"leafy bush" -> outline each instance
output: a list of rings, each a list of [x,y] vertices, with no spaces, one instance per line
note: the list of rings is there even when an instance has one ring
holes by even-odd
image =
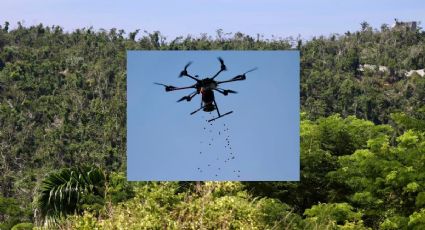
[[[32,230],[34,226],[33,223],[21,223],[14,225],[11,230]]]
[[[276,200],[267,198],[253,199],[243,190],[241,184],[236,182],[228,182],[222,183],[208,182],[194,193],[174,193],[178,188],[178,183],[170,182],[162,183],[147,183],[136,188],[136,196],[132,199],[110,207],[105,216],[96,217],[87,211],[81,216],[75,216],[68,218],[68,225],[78,229],[90,228],[109,229],[117,228],[130,229],[156,229],[160,228],[181,229],[251,229],[264,229],[290,227],[294,229],[300,229],[302,225],[301,217],[293,213],[290,207]],[[224,189],[229,193],[223,194]]]

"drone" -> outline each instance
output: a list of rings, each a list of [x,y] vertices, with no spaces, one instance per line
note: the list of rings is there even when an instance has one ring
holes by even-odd
[[[220,63],[220,69],[215,75],[211,77],[207,77],[203,79],[198,79],[198,75],[193,76],[189,74],[187,68],[193,63],[191,62],[187,63],[184,68],[179,75],[180,78],[184,76],[192,79],[196,81],[196,83],[190,86],[184,87],[177,87],[160,83],[153,83],[165,87],[165,91],[168,92],[177,90],[192,89],[196,90],[190,94],[179,99],[177,102],[180,102],[185,100],[189,102],[194,97],[199,94],[202,94],[201,107],[189,114],[192,115],[196,113],[202,109],[205,112],[211,112],[215,110],[217,111],[218,116],[207,121],[210,122],[234,112],[232,111],[222,114],[221,115],[214,95],[214,91],[218,92],[226,96],[230,94],[236,94],[237,92],[233,90],[219,88],[220,84],[244,80],[246,79],[246,74],[253,71],[259,69],[256,67],[247,71],[242,74],[236,76],[231,79],[222,81],[216,81],[215,78],[222,72],[228,70],[222,58],[218,56],[218,60]]]

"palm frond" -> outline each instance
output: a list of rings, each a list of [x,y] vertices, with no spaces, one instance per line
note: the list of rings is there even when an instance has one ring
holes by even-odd
[[[63,168],[60,171],[49,174],[41,183],[38,196],[36,202],[38,213],[38,218],[44,220],[51,218],[55,219],[66,215],[81,212],[81,207],[85,204],[90,203],[91,197],[96,197],[104,199],[105,184],[106,178],[105,173],[100,168],[92,166],[82,166],[82,167]]]

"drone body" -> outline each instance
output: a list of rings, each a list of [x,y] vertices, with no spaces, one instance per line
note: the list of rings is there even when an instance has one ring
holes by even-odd
[[[223,89],[219,88],[219,84],[225,83],[243,80],[247,79],[246,78],[245,74],[252,71],[256,70],[257,68],[252,69],[248,71],[229,80],[221,81],[217,81],[213,80],[223,71],[226,71],[227,69],[222,58],[218,58],[221,64],[220,69],[213,77],[209,78],[208,77],[201,80],[198,79],[198,75],[192,76],[187,72],[187,68],[190,66],[191,62],[188,63],[180,74],[179,77],[185,76],[191,78],[197,82],[193,85],[185,87],[177,87],[163,84],[159,83],[155,83],[155,84],[164,86],[166,92],[178,90],[189,89],[195,89],[195,91],[190,94],[179,99],[178,102],[185,101],[191,101],[192,98],[198,94],[201,94],[202,98],[200,108],[192,112],[191,115],[192,115],[201,110],[201,109],[206,112],[217,110],[218,117],[209,120],[208,122],[210,122],[224,116],[232,113],[233,111],[228,112],[224,114],[220,114],[217,104],[215,100],[214,91],[216,91],[226,96],[230,93],[236,93],[238,92],[228,89]]]

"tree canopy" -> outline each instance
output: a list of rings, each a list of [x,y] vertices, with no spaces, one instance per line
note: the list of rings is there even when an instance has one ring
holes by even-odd
[[[367,229],[423,229],[425,224],[425,158],[425,77],[418,74],[406,75],[409,70],[423,69],[425,65],[425,33],[420,30],[396,29],[383,25],[378,31],[363,22],[359,31],[318,37],[305,41],[291,38],[265,39],[240,33],[228,34],[219,29],[214,37],[207,35],[179,37],[169,40],[157,31],[152,33],[136,31],[127,34],[122,29],[98,30],[85,28],[67,32],[59,26],[38,25],[27,27],[20,24],[13,30],[6,21],[0,31],[0,229],[24,227],[35,221],[33,211],[40,210],[43,217],[53,213],[59,213],[58,224],[65,228],[89,229],[96,228],[182,228],[235,229],[239,228],[270,229],[292,228],[297,229]],[[299,49],[301,54],[301,182],[226,182],[220,183],[208,182],[196,185],[190,182],[128,183],[123,173],[126,168],[126,50],[266,50]],[[96,172],[96,180],[85,180],[89,172]]]

